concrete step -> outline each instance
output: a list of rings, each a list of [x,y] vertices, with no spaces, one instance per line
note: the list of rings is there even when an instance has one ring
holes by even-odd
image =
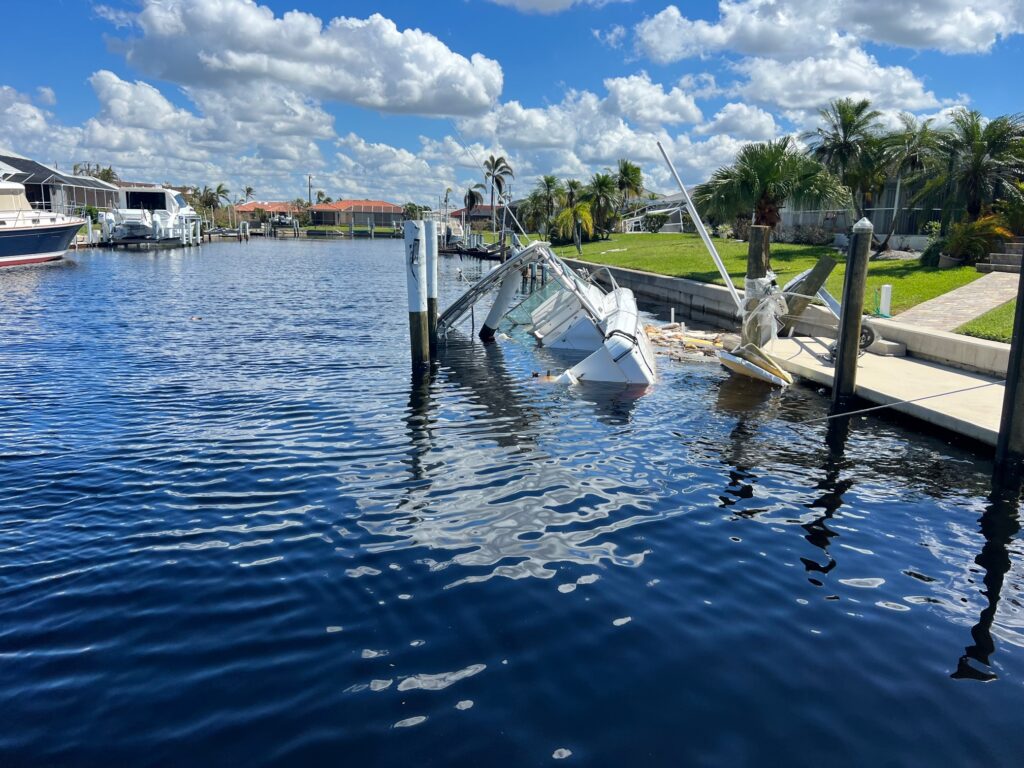
[[[1018,254],[1024,254],[1024,243],[1011,242],[1007,242],[1002,245],[1001,251],[1005,253]]]
[[[976,266],[976,270],[981,273],[1001,272],[1012,273],[1021,273],[1022,269],[1021,265],[994,264],[978,263]]]
[[[989,253],[989,262],[992,264],[997,264],[1017,266],[1021,266],[1024,255],[1011,253]]]

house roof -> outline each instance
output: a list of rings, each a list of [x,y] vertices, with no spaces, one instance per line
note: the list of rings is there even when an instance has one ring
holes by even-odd
[[[246,203],[235,206],[236,212],[253,212],[259,209],[271,214],[282,213],[290,213],[296,210],[294,203],[286,201],[251,201]]]
[[[312,206],[310,210],[322,212],[335,211],[347,211],[355,213],[402,213],[403,207],[386,201],[372,200],[339,200],[328,203],[319,203]]]
[[[492,212],[492,208],[490,205],[482,204],[473,207],[470,216],[490,216]],[[465,210],[463,207],[450,212],[449,215],[456,218],[461,216]],[[500,212],[504,206],[494,206],[493,209],[496,212]]]
[[[32,160],[12,155],[0,155],[0,164],[12,170],[6,172],[8,179],[23,184],[49,184],[90,188],[112,191],[117,188],[113,185],[89,176],[78,176],[71,174],[66,174]]]

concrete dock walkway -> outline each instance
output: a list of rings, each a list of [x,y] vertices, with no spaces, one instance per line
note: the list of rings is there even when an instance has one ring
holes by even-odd
[[[946,367],[913,358],[884,357],[865,353],[858,360],[856,395],[870,403],[882,405],[913,399],[919,402],[896,404],[890,409],[993,446],[997,441],[1005,383],[1001,379]],[[828,347],[832,340],[807,337],[775,340],[769,348],[770,353],[793,375],[831,387],[834,369],[828,359]]]
[[[1019,274],[993,272],[956,289],[910,308],[894,317],[893,321],[941,331],[953,331],[961,326],[1016,297],[1019,280]]]

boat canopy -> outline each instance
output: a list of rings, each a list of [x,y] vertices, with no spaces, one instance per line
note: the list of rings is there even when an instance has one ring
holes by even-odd
[[[24,185],[13,182],[0,181],[0,211],[14,211],[31,210],[31,207],[25,195]]]

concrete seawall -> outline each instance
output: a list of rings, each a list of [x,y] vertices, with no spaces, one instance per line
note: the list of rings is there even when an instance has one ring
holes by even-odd
[[[905,324],[897,320],[874,319],[872,323],[885,339],[903,344],[909,356],[956,368],[1004,378],[1008,367],[1009,345]],[[619,285],[630,288],[639,299],[676,307],[678,317],[733,330],[739,328],[735,307],[728,290],[724,287],[682,278],[664,276],[620,267],[607,267]],[[821,307],[810,306],[796,326],[796,332],[801,335],[835,337],[836,322],[834,317]],[[573,259],[564,260],[574,268],[585,268],[593,272],[605,265]],[[606,283],[604,273],[598,273],[595,278]]]

